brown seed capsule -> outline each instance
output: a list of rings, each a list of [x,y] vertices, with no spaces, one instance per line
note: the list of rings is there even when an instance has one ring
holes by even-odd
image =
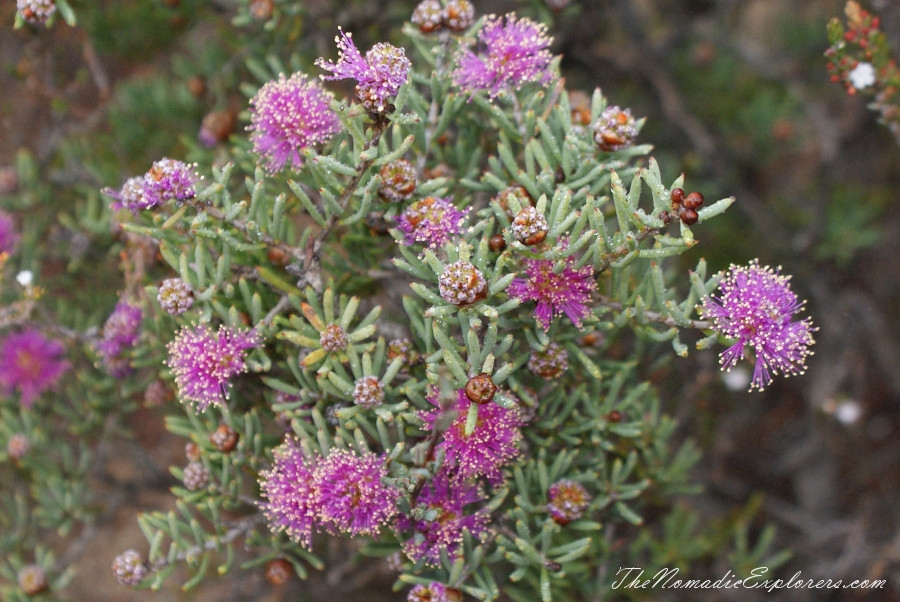
[[[234,450],[239,440],[239,434],[233,429],[223,423],[218,426],[215,432],[210,435],[210,440],[217,450],[223,453],[228,453]]]
[[[585,347],[592,347],[599,343],[602,339],[601,333],[596,332],[592,332],[583,336],[580,341],[580,346]]]
[[[255,20],[262,21],[267,20],[271,18],[274,12],[274,4],[273,0],[249,0],[248,9]]]
[[[545,217],[539,213],[533,206],[526,206],[523,210],[518,213],[514,219],[512,225],[512,230],[515,237],[518,241],[524,245],[531,246],[539,244],[544,241],[548,233],[548,223]]]
[[[275,246],[267,248],[267,259],[274,264],[280,266],[286,266],[291,260],[290,255],[284,250]]]
[[[445,588],[445,594],[448,602],[462,602],[463,598],[463,595],[461,591],[453,588]]]
[[[489,240],[488,244],[490,251],[496,253],[500,253],[506,249],[506,242],[502,235],[498,234],[494,234]]]
[[[509,195],[514,195],[522,207],[535,205],[534,200],[525,188],[517,185],[508,188],[500,192],[493,200],[496,200],[502,209],[510,218],[514,217],[510,208],[508,199]]]
[[[704,203],[704,198],[702,194],[698,192],[690,192],[684,200],[684,207],[695,211],[699,209]]]
[[[194,96],[200,98],[206,93],[206,84],[202,77],[194,76],[187,80],[186,85],[190,93]]]
[[[686,225],[692,225],[698,222],[699,217],[696,211],[692,209],[685,209],[681,212],[680,217],[681,221]]]
[[[201,455],[201,451],[198,445],[192,441],[185,444],[185,454],[187,459],[192,462],[199,460]]]
[[[670,195],[672,207],[674,209],[678,207],[685,199],[685,194],[683,188],[675,188],[671,190]]]
[[[26,595],[31,596],[35,596],[47,590],[48,586],[45,571],[40,565],[34,564],[23,566],[18,572],[17,579],[19,586]]]
[[[294,571],[292,565],[285,559],[278,558],[271,561],[266,565],[265,572],[266,579],[273,585],[283,585],[291,576]]]
[[[236,113],[229,109],[214,111],[207,114],[202,121],[200,130],[198,134],[199,141],[208,147],[213,147],[217,144],[227,141],[230,135],[233,133],[236,120]]]
[[[606,418],[609,422],[616,423],[620,422],[622,417],[620,412],[616,410],[612,410],[614,411],[609,412]]]
[[[493,398],[498,388],[493,382],[490,375],[486,373],[482,373],[469,379],[465,387],[466,395],[471,402],[481,405],[489,403]]]

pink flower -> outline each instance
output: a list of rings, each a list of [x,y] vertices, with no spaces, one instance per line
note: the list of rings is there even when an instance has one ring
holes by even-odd
[[[192,328],[185,326],[167,346],[169,357],[167,362],[174,375],[179,395],[183,400],[196,404],[198,411],[203,412],[210,405],[218,405],[228,394],[231,377],[246,371],[244,356],[246,350],[259,346],[261,342],[256,331],[244,331],[221,325],[217,333],[213,333],[207,324],[202,324]]]
[[[166,158],[155,162],[144,176],[143,181],[143,192],[138,209],[148,209],[160,206],[171,200],[179,202],[193,198],[196,194],[195,186],[198,180],[197,176],[194,172],[195,164],[187,164],[180,161]]]
[[[558,273],[553,272],[554,261],[548,260],[524,259],[527,278],[515,278],[507,290],[509,296],[526,301],[536,301],[535,316],[546,332],[549,328],[552,318],[560,313],[564,313],[576,327],[581,328],[581,321],[592,313],[589,307],[592,292],[596,286],[591,265],[586,265],[580,268],[574,268],[575,258],[571,256],[566,259],[565,269]]]
[[[352,41],[352,34],[340,31],[336,39],[340,56],[337,62],[328,61],[320,57],[314,63],[321,68],[330,71],[333,75],[323,77],[327,80],[353,79],[357,81],[356,91],[357,97],[366,109],[371,113],[383,113],[399,90],[408,80],[411,63],[405,54],[405,50],[386,43],[379,43],[372,47],[363,57]]]
[[[260,502],[260,507],[267,519],[271,530],[287,532],[288,537],[308,549],[312,548],[312,533],[318,529],[319,521],[318,514],[317,487],[313,478],[313,469],[296,440],[288,440],[275,450],[275,460],[271,469],[260,473],[261,496],[268,501]]]
[[[131,372],[130,363],[123,353],[134,346],[139,336],[142,317],[142,311],[139,306],[133,305],[122,299],[118,303],[104,325],[102,338],[97,344],[97,349],[101,355],[106,369],[112,376],[121,377]]]
[[[465,514],[466,507],[483,499],[473,485],[454,482],[445,473],[438,473],[429,484],[423,488],[418,498],[418,506],[425,511],[425,515],[435,518],[417,520],[407,516],[399,518],[396,524],[401,531],[412,530],[414,535],[403,544],[404,553],[414,562],[423,561],[426,565],[441,566],[441,552],[446,552],[452,560],[458,553],[464,539],[464,532],[467,531],[478,540],[488,531],[489,515],[482,511]]]
[[[382,482],[388,475],[384,457],[366,452],[360,455],[350,450],[336,449],[317,464],[314,476],[317,498],[318,517],[325,524],[352,535],[377,535],[383,525],[388,523],[396,514],[399,490]]]
[[[471,434],[466,435],[465,429],[469,408],[472,404],[463,388],[457,392],[457,400],[452,412],[452,421],[443,433],[436,449],[444,450],[446,470],[457,480],[464,481],[482,476],[495,484],[503,481],[502,468],[518,457],[519,453],[517,445],[521,439],[519,414],[516,410],[509,410],[493,403],[478,406],[478,415],[475,427]],[[421,417],[431,430],[441,423],[448,412],[441,408],[438,396],[434,395],[428,401],[437,407],[431,411],[419,413]]]
[[[478,41],[485,49],[484,53],[476,54],[469,50],[464,51],[458,60],[458,65],[452,76],[454,84],[473,94],[479,90],[486,90],[492,99],[507,89],[518,88],[526,82],[548,83],[553,76],[550,67],[553,56],[548,49],[552,41],[546,34],[546,27],[527,18],[519,18],[512,13],[502,17],[489,17],[478,35]]]
[[[769,267],[760,267],[756,259],[747,266],[732,265],[719,286],[718,296],[714,295],[705,298],[699,307],[702,318],[712,321],[712,327],[724,336],[738,341],[721,354],[720,361],[723,370],[729,370],[745,355],[746,347],[752,347],[756,357],[754,374],[749,388],[757,387],[762,391],[772,380],[771,373],[788,376],[803,373],[806,367],[806,358],[813,353],[809,348],[814,342],[812,333],[816,330],[809,318],[793,322],[793,317],[804,305],[790,289],[790,276],[783,276]]]
[[[60,342],[46,338],[36,330],[26,330],[6,337],[0,345],[0,383],[9,394],[14,388],[19,391],[21,404],[27,408],[31,407],[36,397],[45,391],[53,387],[69,366],[68,362],[60,358],[65,350]]]
[[[459,211],[448,198],[427,197],[410,205],[401,215],[396,218],[397,228],[404,233],[405,237],[403,243],[408,246],[417,242],[424,243],[431,249],[437,249],[441,247],[453,237],[459,235],[470,210]]]
[[[308,79],[306,75],[298,72],[286,79],[282,74],[278,79],[266,83],[250,101],[251,109],[251,124],[248,129],[252,131],[251,139],[254,145],[254,151],[262,158],[269,172],[281,171],[289,161],[293,169],[298,169],[302,164],[301,150],[324,143],[341,130],[340,119],[330,107],[331,95],[321,87],[317,81]]]

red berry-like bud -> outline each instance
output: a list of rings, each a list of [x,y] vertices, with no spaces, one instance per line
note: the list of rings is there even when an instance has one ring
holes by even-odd
[[[494,234],[489,240],[488,244],[489,250],[495,253],[500,253],[506,249],[506,244],[505,240],[502,235],[498,234]]]
[[[683,188],[673,188],[670,193],[671,202],[673,209],[674,209],[683,202],[685,198],[685,194]]]
[[[283,585],[291,576],[295,572],[292,566],[287,560],[279,558],[271,561],[265,566],[265,575],[267,580],[274,585]]]
[[[606,418],[609,422],[616,423],[620,422],[622,418],[621,412],[614,410],[607,414]]]
[[[704,198],[702,194],[698,192],[691,192],[685,197],[684,202],[684,206],[686,209],[697,210],[702,206],[704,202]]]
[[[465,387],[465,391],[466,395],[471,402],[481,405],[489,403],[493,398],[498,388],[493,382],[490,375],[486,373],[482,373],[469,379]]]
[[[691,225],[696,224],[699,218],[698,214],[695,210],[691,209],[685,209],[680,215],[681,221],[686,225]]]

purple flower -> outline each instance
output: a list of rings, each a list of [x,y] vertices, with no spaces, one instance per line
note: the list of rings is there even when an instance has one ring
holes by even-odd
[[[408,594],[407,602],[450,602],[450,598],[448,595],[446,586],[439,582],[432,582],[427,585],[422,584],[418,584],[413,587]]]
[[[198,179],[193,170],[196,166],[172,159],[164,158],[155,162],[144,176],[143,181],[143,195],[137,209],[148,209],[160,206],[171,200],[182,201],[192,198],[196,195],[195,185]]]
[[[247,368],[244,359],[244,351],[259,346],[261,342],[259,335],[254,331],[244,331],[221,325],[217,333],[213,333],[207,324],[202,324],[195,327],[184,327],[167,346],[169,357],[167,363],[174,375],[179,394],[183,401],[188,401],[197,405],[198,411],[203,412],[210,405],[218,405],[223,398],[227,398],[230,385],[229,381],[232,376],[245,372]]]
[[[553,269],[554,261],[524,259],[527,279],[515,278],[506,291],[510,296],[525,301],[536,301],[535,316],[546,332],[550,328],[550,323],[554,316],[562,312],[580,329],[582,319],[592,314],[589,306],[592,291],[596,288],[591,264],[578,268],[574,268],[575,258],[570,255],[566,260],[566,265],[561,272],[555,273]]]
[[[142,311],[139,306],[133,305],[122,299],[118,303],[104,325],[102,338],[97,344],[97,350],[101,355],[106,369],[112,376],[119,377],[125,376],[131,372],[131,367],[128,359],[121,356],[123,352],[134,346],[139,336],[142,317]]]
[[[7,336],[0,345],[0,383],[8,394],[15,388],[19,391],[21,404],[28,409],[32,406],[35,398],[43,392],[53,387],[69,366],[68,362],[60,358],[65,350],[60,342],[46,338],[36,330],[26,330]]]
[[[487,90],[491,99],[495,98],[507,89],[516,88],[527,82],[538,82],[545,85],[552,77],[550,66],[553,56],[548,49],[552,41],[546,34],[546,26],[524,18],[518,18],[512,13],[502,17],[489,17],[478,35],[478,42],[485,47],[485,52],[480,55],[466,49],[458,59],[458,64],[452,75],[454,84],[473,94],[479,90]]]
[[[324,143],[341,130],[340,119],[330,107],[331,95],[321,87],[317,81],[308,79],[306,75],[298,72],[286,79],[282,73],[278,79],[266,83],[250,101],[251,109],[251,124],[248,129],[254,132],[251,136],[254,146],[254,151],[264,159],[269,172],[277,172],[284,168],[288,160],[296,171],[302,164],[301,150]]]
[[[437,449],[444,450],[447,470],[458,480],[462,481],[483,476],[494,485],[503,481],[502,468],[519,456],[518,444],[521,439],[519,414],[516,410],[510,410],[493,403],[478,406],[478,415],[474,431],[466,436],[465,429],[469,408],[472,404],[463,388],[457,392],[457,401],[453,410],[452,421],[443,433]],[[427,412],[421,412],[420,416],[432,431],[444,421],[447,412],[441,408],[438,394],[428,399],[436,408]]]
[[[285,531],[290,539],[311,550],[312,545],[312,534],[318,527],[318,515],[317,486],[313,477],[313,470],[298,443],[294,440],[289,440],[274,450],[274,463],[271,469],[260,473],[261,496],[268,501],[260,502],[260,507],[266,517],[271,531]]]
[[[446,552],[452,560],[456,555],[464,539],[465,530],[478,540],[488,529],[489,514],[481,511],[465,515],[465,507],[483,500],[474,485],[456,482],[443,473],[437,473],[429,485],[423,488],[418,498],[418,506],[425,511],[426,518],[419,520],[404,515],[397,520],[396,525],[401,530],[412,530],[415,534],[403,544],[404,553],[414,562],[422,561],[427,565],[440,567],[442,550]]]
[[[335,39],[339,52],[339,58],[336,63],[320,57],[315,63],[319,67],[331,72],[332,76],[323,76],[325,80],[353,79],[357,81],[356,91],[357,97],[366,109],[371,113],[379,113],[384,112],[403,84],[407,83],[411,64],[403,49],[395,47],[387,43],[379,43],[372,47],[363,57],[352,41],[352,33],[344,33],[341,29]]]
[[[388,476],[384,457],[365,452],[361,455],[346,449],[336,449],[317,464],[314,476],[318,497],[318,515],[323,523],[353,535],[377,535],[381,527],[396,515],[399,490],[381,482]]]
[[[129,210],[136,214],[140,211],[148,208],[144,200],[144,176],[136,176],[130,178],[125,182],[120,190],[116,191],[107,187],[102,189],[101,193],[112,199],[110,206],[113,211],[117,211],[124,208]]]
[[[745,346],[752,347],[756,357],[754,373],[750,386],[763,390],[772,380],[770,373],[788,376],[803,373],[806,367],[805,360],[813,352],[808,348],[815,343],[812,334],[816,329],[809,318],[792,322],[792,317],[802,309],[804,305],[789,288],[790,276],[784,276],[769,267],[760,267],[756,259],[747,266],[732,265],[719,286],[718,296],[712,295],[704,299],[698,309],[703,318],[712,321],[712,328],[726,337],[738,340],[719,356],[723,370],[730,370],[745,354]]]
[[[426,244],[429,248],[434,249],[440,248],[454,236],[458,235],[461,231],[470,209],[459,211],[448,198],[427,197],[410,205],[401,215],[396,218],[397,228],[405,234],[404,245],[411,245],[417,242]]]
[[[15,223],[13,217],[0,209],[0,254],[7,253],[12,254],[16,248],[20,237],[15,227]]]

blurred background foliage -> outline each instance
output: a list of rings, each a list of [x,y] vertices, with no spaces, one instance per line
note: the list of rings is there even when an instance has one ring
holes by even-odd
[[[762,264],[782,265],[820,330],[807,376],[774,383],[763,395],[729,391],[721,379],[714,353],[699,353],[638,367],[659,387],[664,408],[679,420],[677,439],[695,439],[704,454],[692,476],[704,489],[684,502],[730,526],[694,542],[678,520],[666,525],[684,555],[723,546],[714,536],[742,524],[752,543],[763,537],[794,552],[785,570],[836,578],[888,578],[895,589],[900,583],[900,391],[898,317],[900,290],[900,212],[896,211],[900,158],[896,142],[859,99],[827,80],[825,22],[843,12],[844,0],[572,0],[565,9],[552,13],[541,0],[476,0],[478,13],[518,12],[553,19],[551,30],[569,88],[601,88],[611,101],[648,118],[639,141],[653,143],[667,182],[682,172],[708,199],[736,195],[737,203],[724,217],[698,229],[699,249],[682,257],[685,268],[704,256],[714,271],[758,256]],[[195,139],[207,115],[216,111],[236,114],[235,136],[244,136],[246,101],[239,84],[256,81],[243,62],[253,45],[274,39],[282,57],[327,55],[337,23],[354,32],[363,47],[402,26],[415,1],[252,0],[73,1],[80,26],[12,29],[14,4],[0,6],[0,109],[0,207],[15,214],[24,236],[10,271],[33,270],[64,327],[80,330],[101,326],[125,284],[119,253],[128,242],[115,232],[98,191],[142,172],[161,155],[222,164],[229,157],[225,146],[201,147]],[[70,585],[71,599],[150,600],[154,595],[126,591],[109,577],[110,559],[137,538],[133,509],[159,508],[170,484],[164,468],[182,456],[181,441],[164,432],[160,410],[141,407],[141,387],[123,387],[103,399],[87,399],[71,411],[91,416],[92,446],[101,462],[92,475],[97,491],[110,493],[89,523],[90,549],[106,545],[106,552],[86,554],[72,546],[58,552],[78,570]],[[337,564],[309,585],[309,600],[329,587],[364,588],[385,576]],[[261,582],[238,572],[245,582],[207,591],[205,599],[282,599]],[[882,27],[896,51],[900,37],[900,6],[876,0],[863,5],[882,15]],[[56,443],[67,471],[85,470],[77,432]],[[737,542],[745,557],[724,559],[709,568],[711,576],[760,559],[750,544]],[[131,438],[113,440],[134,458],[125,461],[109,442],[122,431]],[[650,550],[654,542],[639,538],[633,545]],[[21,419],[4,413],[3,425]]]

